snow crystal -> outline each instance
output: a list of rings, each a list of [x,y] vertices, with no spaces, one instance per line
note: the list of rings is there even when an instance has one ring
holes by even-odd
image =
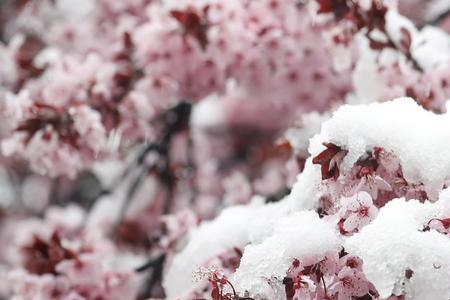
[[[366,276],[375,286],[383,300],[393,294],[400,295],[406,293],[408,300],[447,300],[450,296],[450,287],[447,282],[450,277],[450,240],[446,236],[435,231],[422,232],[423,226],[427,221],[436,216],[439,210],[439,204],[424,203],[414,200],[407,202],[403,199],[395,199],[382,208],[377,218],[358,234],[348,239],[345,244],[346,251],[353,255],[357,255],[362,258],[364,262],[363,269]],[[405,273],[408,269],[412,271],[412,277],[408,279]]]

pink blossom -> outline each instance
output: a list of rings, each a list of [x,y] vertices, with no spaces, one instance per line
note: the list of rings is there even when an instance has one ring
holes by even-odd
[[[347,267],[343,267],[338,274],[338,280],[339,280],[333,288],[334,291],[337,291],[338,296],[337,300],[349,300],[354,298],[352,297],[361,297],[365,295],[369,292],[369,285],[363,274],[359,271],[355,269]]]
[[[341,203],[341,216],[344,220],[343,225],[343,229],[348,232],[358,231],[361,229],[376,217],[378,213],[378,210],[373,204],[371,196],[366,192],[359,192],[352,197],[346,198],[342,198]]]

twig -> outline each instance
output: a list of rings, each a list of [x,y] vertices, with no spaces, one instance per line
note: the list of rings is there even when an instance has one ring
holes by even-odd
[[[431,20],[427,20],[426,24],[423,25],[431,25],[436,26],[438,25],[448,17],[450,16],[450,8],[448,8],[448,9],[438,15],[432,19]],[[421,27],[423,27],[422,25]]]
[[[329,298],[327,291],[327,287],[324,279],[323,273],[320,277],[321,277],[321,279],[324,289],[324,291],[326,299],[330,299]]]
[[[135,195],[142,183],[146,178],[148,174],[155,166],[145,166],[147,165],[143,166],[138,174],[135,179],[130,186],[127,191],[124,201],[120,210],[120,215],[117,226],[120,225],[120,224],[123,219],[130,204],[134,198]]]
[[[58,205],[60,201],[59,197],[59,193],[60,189],[59,189],[61,182],[61,177],[59,176],[53,179],[52,179],[50,192],[49,197],[49,203],[52,205]]]
[[[424,70],[420,65],[416,59],[412,56],[411,49],[408,49],[406,53],[394,42],[392,38],[386,30],[386,36],[388,40],[388,44],[393,48],[403,54],[411,63],[413,68],[417,71],[421,73],[424,73]]]
[[[155,259],[153,259],[148,262],[142,266],[137,268],[136,267],[136,272],[140,272],[140,273],[151,269],[154,271],[149,275],[149,279],[144,291],[139,295],[139,299],[147,299],[152,296],[152,292],[153,288],[157,282],[161,279],[163,270],[163,267],[165,259],[165,254],[161,254],[160,256]]]
[[[290,188],[286,187],[281,190],[271,195],[266,198],[265,203],[271,203],[278,202],[286,196],[290,194],[291,190]]]
[[[187,158],[187,163],[188,173],[191,190],[190,204],[193,205],[195,204],[198,193],[198,190],[196,182],[196,177],[195,175],[197,171],[197,168],[195,162],[194,153],[193,142],[190,130],[189,133],[188,141]]]
[[[158,265],[162,261],[165,259],[165,254],[162,254],[157,257],[153,259],[151,259],[143,265],[136,268],[135,271],[139,273],[143,272]]]

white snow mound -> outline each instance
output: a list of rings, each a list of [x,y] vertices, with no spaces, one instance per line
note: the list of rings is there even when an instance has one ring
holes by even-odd
[[[432,204],[428,202],[423,204],[413,199],[407,202],[403,199],[395,199],[382,208],[377,218],[358,234],[348,239],[345,244],[346,251],[362,258],[364,262],[363,270],[367,278],[374,284],[382,299],[387,299],[391,294],[400,295],[405,293],[408,300],[448,300],[450,296],[450,286],[448,282],[450,275],[450,240],[445,235],[433,230],[422,232],[423,225],[436,216],[439,212],[440,203]],[[408,279],[405,274],[406,270],[412,270],[412,277]]]
[[[445,180],[450,178],[450,143],[446,142],[450,139],[450,117],[448,113],[440,115],[427,111],[420,106],[412,98],[400,98],[389,102],[353,106],[345,105],[335,112],[332,118],[324,123],[320,134],[313,137],[309,150],[313,157],[324,150],[323,142],[331,142],[349,151],[343,163],[342,170],[347,172],[362,154],[378,146],[391,151],[400,158],[405,179],[410,183],[423,183],[430,199],[436,200],[439,192],[442,188]],[[315,166],[317,172],[321,172],[319,166]]]

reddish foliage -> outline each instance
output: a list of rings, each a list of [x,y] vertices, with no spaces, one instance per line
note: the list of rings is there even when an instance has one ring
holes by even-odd
[[[60,262],[67,259],[73,259],[77,256],[73,252],[67,249],[62,246],[59,234],[55,232],[48,242],[36,236],[35,235],[31,244],[22,248],[24,263],[25,268],[31,273],[40,275],[48,273],[53,274],[57,273],[55,269],[56,265]]]
[[[378,163],[377,158],[373,157],[371,153],[369,153],[366,157],[359,159],[356,164],[361,167],[361,168],[358,173],[357,177],[359,178],[367,176],[374,174],[378,167]]]
[[[323,285],[324,291],[325,292],[324,299],[330,299],[327,293],[327,289],[324,280],[324,274],[321,268],[321,262],[306,267],[299,273],[295,273],[289,274],[290,271],[300,266],[300,262],[298,259],[294,259],[291,267],[288,272],[288,276],[284,277],[282,282],[285,287],[286,299],[289,300],[294,300],[295,292],[300,289],[308,286],[308,282],[302,279],[303,276],[309,276],[310,278],[314,278],[317,282],[321,281]]]
[[[336,21],[339,21],[345,18],[353,23],[358,31],[363,28],[367,28],[369,33],[376,28],[384,32],[386,23],[385,18],[388,8],[379,1],[373,1],[370,9],[366,10],[362,8],[358,2],[345,0],[317,0],[319,7],[318,13],[332,13],[334,16]]]
[[[143,225],[135,221],[129,220],[124,220],[118,225],[117,232],[117,241],[124,244],[132,247],[143,248],[150,248],[151,244],[148,233]]]
[[[366,29],[366,36],[369,41],[370,47],[375,50],[381,50],[385,48],[395,48],[394,44],[386,33],[386,15],[388,11],[388,7],[380,2],[373,0],[369,9],[363,9],[359,3],[355,1],[339,0],[335,1],[331,0],[316,0],[319,4],[319,8],[318,13],[333,13],[336,21],[344,19],[352,23],[355,31]],[[388,42],[381,42],[372,38],[370,34],[375,29],[379,30],[388,36]],[[346,39],[336,37],[335,41],[340,42],[347,43]],[[406,38],[404,42],[408,42]]]
[[[350,8],[349,4],[347,0],[317,0],[318,5],[319,3],[319,8],[318,13],[332,13],[334,16],[336,20],[340,20],[346,16],[350,10]]]
[[[34,59],[39,52],[45,47],[45,45],[42,40],[35,36],[27,34],[25,35],[23,43],[20,46],[15,55],[15,61],[19,69],[19,79],[15,88],[17,92],[22,88],[23,84],[29,79],[39,77],[46,70],[42,68],[36,67],[34,63]]]
[[[227,278],[226,276],[222,275],[220,275],[216,272],[214,272],[208,279],[212,287],[211,294],[212,300],[254,300],[253,298],[249,297],[240,297],[236,292],[235,288]],[[232,290],[232,293],[224,293],[224,287],[228,285]]]
[[[260,165],[269,160],[274,158],[278,158],[286,161],[293,155],[293,150],[292,146],[288,140],[283,139],[277,141],[274,143],[263,143],[266,141],[261,141],[261,143],[249,149],[243,149],[243,151],[248,151],[247,155],[253,164]],[[245,145],[239,145],[239,147],[245,147]]]
[[[208,43],[207,35],[208,23],[206,19],[207,13],[209,9],[209,6],[206,6],[201,14],[193,8],[188,8],[184,11],[178,10],[173,10],[170,12],[171,16],[177,20],[183,28],[183,32],[185,36],[189,35],[195,38],[199,43],[202,49],[205,49]]]
[[[385,18],[388,11],[388,8],[379,1],[372,1],[372,7],[367,11],[363,10],[359,5],[360,4],[355,4],[353,8],[353,17],[358,29],[367,28],[369,32],[375,29],[379,29],[380,31],[385,32],[386,20]]]
[[[340,172],[339,170],[338,159],[337,155],[345,156],[347,152],[346,150],[343,150],[338,146],[332,143],[324,143],[327,149],[323,151],[312,160],[313,164],[321,164],[322,180],[333,178],[336,180],[339,176]]]
[[[355,300],[372,300],[375,298],[369,294],[367,294],[361,297],[354,297]]]
[[[31,111],[34,117],[28,119],[19,125],[17,129],[19,131],[26,131],[28,134],[28,142],[34,134],[50,125],[58,134],[61,141],[70,145],[75,148],[79,147],[78,143],[79,135],[73,126],[73,118],[67,113],[58,108],[44,103],[37,102],[31,107]]]
[[[286,299],[288,300],[292,300],[295,294],[294,281],[292,278],[286,277],[283,280],[283,284],[285,285]]]

